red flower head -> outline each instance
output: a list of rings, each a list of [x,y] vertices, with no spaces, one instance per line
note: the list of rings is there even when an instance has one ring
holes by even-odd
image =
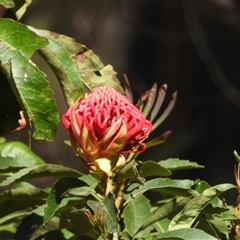
[[[101,158],[106,158],[111,159],[111,157],[124,153],[137,152],[141,152],[145,150],[146,146],[143,142],[148,136],[152,129],[152,123],[146,119],[141,111],[134,106],[128,99],[109,86],[100,86],[94,90],[84,98],[78,99],[74,104],[62,117],[62,123],[70,131],[70,141],[72,146],[82,160],[86,167],[92,170],[95,170],[94,160]]]

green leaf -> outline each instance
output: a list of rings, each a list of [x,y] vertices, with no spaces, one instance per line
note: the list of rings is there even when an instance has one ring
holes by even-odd
[[[161,239],[161,237],[157,239],[166,240],[185,240],[185,238],[179,237],[175,237],[169,236],[171,237],[166,236],[168,237],[163,236]],[[152,239],[151,238],[151,240],[152,240]]]
[[[198,180],[196,184],[195,190],[200,193],[201,193],[205,190],[211,187],[206,181],[202,181]]]
[[[145,222],[141,227],[141,229],[143,229],[151,225],[156,222],[161,220],[169,216],[175,210],[176,206],[176,198],[173,198],[172,200],[162,206],[161,206],[148,217]]]
[[[105,67],[98,57],[90,50],[85,46],[77,42],[73,39],[69,37],[55,33],[50,32],[45,30],[40,30],[30,27],[28,28],[33,31],[39,35],[48,39],[49,43],[46,47],[40,49],[40,51],[47,62],[51,65],[55,72],[63,87],[64,94],[68,104],[68,106],[72,106],[74,102],[86,92],[102,84],[108,85],[113,87],[118,91],[124,94],[124,92],[117,78],[115,73],[110,65],[108,65]]]
[[[216,214],[216,212],[213,216],[213,217],[215,220],[228,221],[233,221],[239,224],[240,224],[240,217],[233,213],[229,211],[226,211],[219,214]]]
[[[93,189],[95,189],[98,184],[98,179],[96,179],[93,175],[89,174],[86,174],[79,178],[79,180],[83,181]]]
[[[198,219],[196,225],[194,226],[195,228],[203,230],[204,232],[217,238],[217,239],[221,239],[220,235],[221,235],[213,226],[208,219],[206,215],[202,214],[201,213],[198,217]]]
[[[43,224],[45,225],[49,222],[52,217],[61,211],[68,207],[71,209],[72,204],[80,204],[81,200],[83,199],[78,197],[68,198],[63,198],[65,193],[71,189],[85,185],[85,183],[80,180],[76,178],[68,177],[69,178],[64,178],[57,181],[53,186],[49,194],[47,199]]]
[[[112,87],[119,92],[124,95],[125,95],[125,93],[122,88],[119,81],[116,76],[116,72],[113,69],[111,65],[106,65],[105,67],[101,61],[100,61],[99,57],[94,54],[91,50],[87,50],[89,51],[82,52],[76,55],[76,59],[78,68],[81,75],[81,78],[84,83],[89,89],[93,89],[101,85],[107,85]]]
[[[158,163],[163,167],[173,171],[177,170],[194,169],[204,168],[204,166],[200,165],[195,162],[191,162],[188,160],[183,160],[176,158],[169,158],[171,159],[163,160],[159,161]]]
[[[99,205],[101,201],[95,200],[88,200],[87,203],[88,207],[90,207],[92,211],[96,212],[97,210],[98,212],[99,206]]]
[[[20,187],[2,191],[0,194],[0,203],[7,200],[17,200],[21,201],[21,200],[38,199],[44,199],[47,197],[47,193],[40,189],[32,186],[30,187]]]
[[[26,145],[20,142],[14,141],[10,142],[8,142],[1,144],[0,145],[0,169],[5,169],[12,166],[13,167],[26,167],[30,166],[41,165],[45,163],[43,160],[31,151],[29,149]]]
[[[101,216],[102,222],[106,222],[108,233],[112,233],[117,232],[118,228],[118,224],[117,211],[115,204],[115,198],[113,194],[111,193],[110,193],[101,201],[97,201],[89,200],[87,203],[88,206],[93,210],[96,215]]]
[[[108,233],[113,233],[118,231],[118,225],[117,210],[115,204],[115,198],[113,194],[111,193],[109,193],[100,204],[99,207],[99,212],[105,219],[107,226]]]
[[[209,188],[205,190],[204,190],[202,194],[200,194],[190,201],[187,204],[182,211],[177,214],[172,220],[169,226],[169,231],[178,229],[183,228],[190,228],[198,216],[207,205],[211,202],[213,198],[217,196],[221,193],[230,189],[235,188],[235,186],[231,184],[220,184],[222,185],[217,185],[214,187]]]
[[[0,19],[0,34],[1,46],[5,52],[3,52],[1,56],[6,62],[11,59],[9,55],[8,57],[8,53],[11,54],[11,49],[17,56],[18,52],[23,57],[30,58],[36,50],[43,47],[47,45],[48,42],[44,38],[40,37],[33,32],[31,31],[24,25],[14,21],[14,20],[5,18],[7,19]]]
[[[136,235],[135,234],[134,239],[140,239],[149,240],[147,239],[152,240],[152,236],[151,231],[153,230],[153,226],[148,226],[148,227],[142,230],[138,231]]]
[[[124,231],[128,232],[131,237],[133,237],[148,218],[151,214],[150,210],[150,206],[149,201],[145,196],[142,195],[137,198],[131,200],[124,209],[123,212],[122,217],[124,221],[125,228]]]
[[[74,236],[80,236],[87,235],[93,227],[89,221],[85,213],[84,212],[80,212],[76,214],[72,214],[72,211],[71,213],[73,217],[72,218],[67,220],[70,223],[69,226],[65,224],[65,227],[73,233],[76,235]],[[80,225],[79,227],[79,223],[81,223]],[[94,239],[96,239],[95,237]]]
[[[167,231],[170,221],[168,218],[164,218],[164,219],[158,221],[153,224],[154,228],[156,229],[158,233],[163,233]]]
[[[124,231],[121,233],[121,238],[124,240],[130,240],[131,239],[128,233]]]
[[[158,235],[153,238],[153,240],[216,240],[218,239],[206,233],[203,231],[198,229],[190,228],[185,228],[187,229],[182,229],[171,231],[164,233]]]
[[[116,181],[117,185],[119,183],[123,180],[130,179],[135,179],[142,183],[146,180],[145,179],[141,177],[139,173],[137,168],[138,164],[135,160],[132,160],[128,162],[117,172]]]
[[[40,51],[43,56],[53,69],[63,87],[64,94],[66,99],[69,106],[72,106],[73,104],[79,97],[84,95],[83,83],[81,81],[80,74],[77,66],[75,56],[76,58],[77,53],[89,50],[83,45],[76,43],[75,40],[69,37],[52,32],[49,31],[36,29],[30,26],[29,29],[37,34],[42,37],[48,39],[49,44],[46,46],[40,49]]]
[[[19,171],[8,177],[2,182],[1,181],[0,186],[6,186],[13,183],[18,182],[44,177],[62,178],[67,177],[79,177],[83,174],[73,169],[65,167],[60,165],[51,164],[47,164],[45,165],[35,166],[22,169]]]
[[[4,233],[3,232],[15,233],[16,229],[15,223],[8,223],[10,224],[1,225],[0,228],[0,232]]]
[[[138,189],[134,190],[132,194],[132,197],[135,198],[139,196],[145,192],[150,190],[157,191],[163,193],[171,194],[172,195],[189,196],[189,190],[191,190],[191,187],[195,184],[194,181],[188,180],[174,180],[167,178],[158,178],[151,180],[147,181],[142,185],[140,185]]]
[[[15,5],[13,1],[11,0],[0,0],[0,5],[2,5],[6,8],[13,8]]]
[[[51,89],[44,73],[40,71],[30,58],[36,50],[47,45],[47,41],[44,39],[38,36],[23,25],[10,19],[0,19],[0,60],[2,63],[1,67],[7,77],[12,88],[15,92],[15,96],[20,96],[19,102],[23,104],[27,112],[29,119],[34,123],[35,129],[33,136],[36,139],[45,139],[49,141],[53,140],[55,136],[59,120],[58,109]]]
[[[208,220],[210,224],[214,227],[215,230],[224,235],[225,235],[226,239],[230,238],[229,237],[229,226],[230,222],[225,221],[221,220],[210,219]]]
[[[50,220],[55,216],[65,211],[70,212],[74,210],[74,208],[78,207],[80,205],[85,203],[87,199],[86,198],[76,197],[66,197],[68,198],[63,198],[61,202],[58,204],[57,205],[53,198],[49,199],[48,203],[50,204],[47,208],[45,212],[43,224],[44,226],[47,225]]]
[[[143,177],[155,176],[166,177],[171,175],[171,171],[163,167],[157,163],[153,161],[145,161],[147,162],[143,162],[139,168],[140,172],[140,175]]]
[[[174,216],[181,211],[192,198],[192,195],[191,197],[183,198],[178,199],[174,198],[168,202],[161,206],[151,214],[144,224],[142,226],[140,229],[143,229],[155,223],[156,224],[155,228],[162,229],[159,231],[163,232],[167,231],[168,226],[170,222],[170,220],[167,220],[167,224],[166,226],[166,221],[160,221],[166,219],[167,217],[170,218]],[[163,227],[161,226],[164,225]]]
[[[88,66],[89,62],[91,62],[91,59],[83,59],[87,62],[82,61],[82,58],[77,58],[81,60],[78,63],[80,73],[84,83],[89,89],[93,89],[97,87],[102,85],[106,85],[110,86],[122,94],[125,95],[125,93],[122,88],[116,76],[116,73],[111,65],[107,65],[102,67],[95,71],[90,69],[84,68],[83,70],[82,65]]]
[[[224,206],[223,205],[222,199],[221,201],[218,197],[216,197],[212,199],[211,204],[206,207],[207,212],[209,213],[213,212],[211,213],[218,213],[218,210],[222,211],[221,212],[226,210],[226,206]],[[201,193],[205,190],[211,187],[206,181],[203,181],[197,180],[195,190],[200,193]],[[225,207],[225,209],[223,208]]]
[[[93,193],[94,195],[95,191],[93,189],[87,186],[83,186],[85,187],[81,187],[73,188],[68,191],[67,190],[67,195],[72,196],[79,197],[77,196],[81,197],[85,197],[91,195]]]
[[[20,219],[25,217],[31,214],[32,213],[32,209],[30,208],[24,208],[23,204],[21,203],[19,207],[19,208],[23,208],[20,210],[16,210],[16,208],[6,211],[5,210],[3,214],[4,216],[0,218],[0,226],[1,226],[10,222],[13,222],[15,227],[16,227],[16,219]],[[0,205],[0,207],[11,207],[11,204],[17,204],[17,202],[11,201],[8,205],[4,204],[5,205]],[[10,212],[12,211],[10,210],[14,211],[12,212]],[[16,230],[15,228],[15,230],[14,233]]]
[[[239,165],[240,163],[240,157],[237,152],[235,149],[233,153],[236,160]]]

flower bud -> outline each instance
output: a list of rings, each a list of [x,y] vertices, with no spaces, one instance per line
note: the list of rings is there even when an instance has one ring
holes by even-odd
[[[110,175],[111,171],[111,161],[109,159],[105,158],[99,158],[101,159],[96,159],[95,162],[95,164],[97,171],[100,170],[104,172],[108,175]]]
[[[62,123],[69,131],[71,145],[87,168],[94,171],[97,169],[94,162],[96,159],[105,158],[110,159],[115,156],[125,153],[137,152],[141,152],[145,150],[146,146],[143,142],[148,136],[152,129],[152,123],[146,119],[141,111],[134,106],[128,99],[109,86],[100,86],[94,90],[85,97],[78,99],[74,104],[62,117]]]

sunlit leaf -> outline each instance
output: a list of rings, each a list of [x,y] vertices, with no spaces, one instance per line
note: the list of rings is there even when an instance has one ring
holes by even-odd
[[[223,219],[218,220],[212,219],[210,219],[208,220],[211,225],[212,225],[216,232],[217,230],[219,234],[220,232],[220,234],[225,235],[226,239],[230,238],[229,237],[229,226],[230,222],[226,221]]]
[[[14,188],[7,190],[2,191],[0,194],[0,203],[7,200],[17,200],[22,201],[20,200],[37,199],[43,199],[47,197],[47,193],[40,189],[32,186],[33,187],[22,187]]]
[[[183,198],[179,200],[179,199],[174,198],[168,202],[157,208],[146,221],[140,229],[143,229],[153,224],[157,224],[153,226],[155,226],[161,229],[160,231],[163,232],[167,231],[170,220],[167,221],[167,226],[165,221],[161,222],[161,220],[169,218],[170,219],[180,212],[192,198],[192,196],[184,198]],[[162,227],[164,227],[158,224],[164,224],[165,228],[163,230]]]
[[[144,184],[139,186],[139,188],[133,191],[132,196],[134,198],[138,197],[139,196],[145,192],[151,190],[169,194],[174,196],[176,195],[185,196],[189,196],[189,191],[194,184],[195,184],[194,181],[188,180],[174,180],[167,178],[157,178],[145,182]]]
[[[109,233],[113,233],[118,231],[118,223],[117,210],[115,206],[115,198],[113,194],[111,193],[109,193],[100,204],[99,207],[99,212],[105,219],[107,225],[107,229]]]
[[[87,186],[85,186],[83,187],[73,188],[68,191],[67,190],[67,195],[69,196],[84,197],[88,196],[92,193],[95,193],[95,191],[91,188]]]
[[[108,233],[112,233],[117,232],[118,228],[118,223],[117,210],[115,204],[115,198],[113,194],[111,193],[110,193],[101,201],[89,200],[87,203],[89,207],[93,210],[94,214],[100,215],[102,219],[103,222],[105,222],[107,227]]]
[[[194,227],[198,229],[200,229],[204,231],[204,232],[217,238],[218,239],[222,239],[220,235],[221,235],[220,232],[219,233],[210,222],[206,215],[202,214],[201,213],[198,217],[196,224]],[[224,229],[223,230],[224,232]]]
[[[1,181],[0,186],[6,186],[12,183],[24,181],[43,177],[61,178],[68,177],[79,177],[83,174],[73,169],[65,167],[60,165],[50,164],[46,164],[44,165],[30,167],[22,169],[19,171],[8,177],[2,182]]]
[[[126,164],[119,170],[117,174],[116,181],[117,183],[122,181],[124,179],[136,179],[141,182],[143,183],[145,180],[145,179],[141,177],[138,171],[137,166],[138,165],[136,161],[134,160],[127,162],[127,164]]]
[[[168,218],[164,218],[164,219],[158,221],[153,224],[154,228],[156,229],[158,233],[163,233],[167,231],[170,221]]]
[[[124,209],[122,216],[124,221],[125,227],[125,231],[128,232],[131,237],[133,237],[148,218],[151,215],[150,208],[149,200],[145,197],[142,195],[139,197],[131,200]]]
[[[39,157],[30,150],[29,150],[28,146],[20,142],[14,141],[10,142],[8,142],[1,144],[0,145],[0,169],[4,169],[10,167],[25,167],[39,165],[45,164],[45,162]]]
[[[199,192],[200,193],[201,193],[205,190],[211,187],[206,181],[202,181],[198,180],[196,184],[195,190]]]
[[[235,188],[235,186],[231,184],[220,184],[222,185],[217,185],[214,187],[209,188],[203,191],[203,193],[195,197],[195,198],[188,202],[188,203],[183,210],[174,217],[171,222],[168,230],[174,230],[182,228],[190,228],[202,210],[211,202],[213,198],[217,196],[221,193],[233,188]]]
[[[225,212],[220,213],[222,214],[216,214],[216,212],[213,216],[213,217],[215,220],[228,221],[233,221],[239,224],[240,224],[240,217],[235,214],[234,213],[229,211],[225,211]]]
[[[0,5],[2,5],[6,8],[13,8],[15,6],[14,1],[10,0],[0,0]]]
[[[172,171],[179,170],[191,169],[195,169],[204,168],[204,166],[200,165],[195,162],[192,162],[188,160],[184,160],[176,158],[169,158],[171,159],[163,160],[159,161],[158,163],[162,166]]]
[[[194,240],[216,240],[218,239],[206,233],[203,231],[198,229],[190,228],[185,228],[187,229],[182,229],[166,232],[153,237],[153,240]]]
[[[122,94],[126,94],[125,93],[121,86],[119,81],[116,76],[116,73],[111,65],[106,65],[105,67],[101,61],[100,61],[99,57],[94,54],[91,50],[87,50],[89,51],[77,54],[76,59],[79,71],[81,75],[81,80],[90,90],[95,88],[101,85],[107,85],[112,87],[116,90]]]
[[[172,200],[162,206],[161,206],[152,214],[148,218],[145,222],[141,227],[141,229],[143,229],[151,225],[156,222],[161,220],[169,216],[176,208],[176,200],[174,197]]]
[[[29,27],[30,30],[43,37],[48,39],[49,44],[46,46],[40,49],[40,51],[45,59],[53,68],[55,73],[62,84],[65,97],[69,106],[72,106],[73,104],[79,97],[84,95],[83,83],[81,81],[80,74],[78,70],[75,57],[78,52],[84,52],[88,50],[84,45],[79,44],[73,39],[69,37],[52,32],[46,30],[42,30],[36,29],[32,27]]]
[[[140,171],[140,175],[143,177],[156,176],[160,177],[158,176],[164,177],[169,176],[171,175],[171,171],[163,167],[159,164],[153,161],[146,161],[142,163],[139,168]]]
[[[98,179],[94,177],[94,176],[90,174],[85,174],[87,175],[84,175],[81,177],[79,179],[84,182],[88,185],[93,189],[95,189],[95,188],[98,184]]]
[[[115,73],[110,65],[104,66],[98,57],[90,50],[85,46],[77,42],[73,39],[69,37],[48,31],[36,29],[32,27],[28,27],[33,31],[40,36],[47,38],[50,44],[40,49],[40,51],[46,60],[53,68],[55,72],[63,87],[64,94],[66,99],[69,106],[72,106],[75,101],[86,92],[98,86],[103,84],[111,86],[121,93],[125,93],[124,92],[116,76],[116,71]]]
[[[7,224],[1,224],[0,227],[0,232],[4,232],[15,233],[16,229],[16,227],[15,223],[9,223]]]
[[[23,25],[10,19],[0,19],[0,55],[1,67],[3,71],[8,78],[10,84],[15,91],[17,96],[20,95],[19,102],[23,104],[27,112],[30,122],[34,122],[35,131],[33,136],[37,139],[45,139],[49,141],[53,140],[55,136],[59,119],[57,107],[53,96],[53,92],[51,89],[44,73],[40,71],[36,65],[29,59],[36,50],[47,45],[47,41],[44,39],[38,36]]]

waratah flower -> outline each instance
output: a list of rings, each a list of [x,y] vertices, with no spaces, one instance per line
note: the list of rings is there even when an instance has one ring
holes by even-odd
[[[152,123],[146,119],[141,111],[137,108],[125,97],[109,86],[100,86],[94,90],[85,97],[78,99],[74,104],[62,117],[62,123],[69,131],[71,144],[74,149],[87,168],[93,170],[95,169],[94,161],[100,158],[106,158],[110,159],[124,153],[137,152],[141,152],[145,150],[146,146],[143,142],[148,136],[152,129]]]

